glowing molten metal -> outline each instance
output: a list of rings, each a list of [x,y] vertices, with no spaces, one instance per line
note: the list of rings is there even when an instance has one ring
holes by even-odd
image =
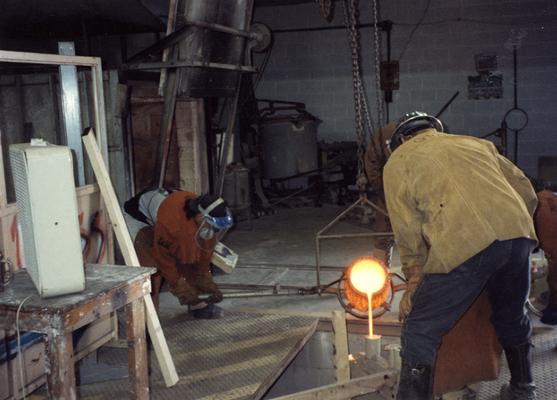
[[[349,278],[351,283],[354,288],[363,294],[372,294],[382,289],[387,278],[385,267],[379,262],[370,258],[364,258],[356,261],[350,270]]]
[[[377,260],[370,257],[357,260],[349,270],[349,279],[352,287],[363,294],[367,295],[368,304],[369,338],[373,337],[372,299],[372,295],[384,288],[387,278],[387,272],[385,267]]]

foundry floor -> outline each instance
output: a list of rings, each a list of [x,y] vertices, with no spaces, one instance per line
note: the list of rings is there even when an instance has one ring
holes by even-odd
[[[276,214],[241,223],[227,235],[225,243],[240,255],[237,271],[229,275],[217,275],[216,279],[221,283],[239,283],[255,285],[292,285],[308,287],[315,285],[315,234],[344,209],[336,206],[321,207],[278,208]],[[328,330],[318,328],[282,375],[263,398],[268,399],[335,382],[334,376],[332,335]],[[334,309],[340,311],[341,307],[335,295],[308,295],[304,296],[278,296],[226,299],[220,304],[230,316],[236,313],[254,313],[273,316],[297,316],[321,318],[328,316]],[[539,389],[539,400],[555,399],[557,391],[557,380],[553,379],[557,365],[557,336],[553,330],[545,328],[536,330],[535,341],[537,346],[534,353],[534,369]],[[359,256],[370,254],[371,246],[369,239],[330,240],[323,246],[322,265],[328,266],[322,275],[322,283],[328,283],[338,278],[343,268]],[[509,378],[505,367],[499,381],[481,384],[477,399],[495,400],[499,384]],[[184,310],[170,293],[164,291],[161,295],[161,313],[170,315]],[[365,225],[357,217],[341,224],[334,233],[363,232]],[[350,334],[350,352],[357,357],[363,349],[363,334]],[[387,324],[396,323],[396,305],[399,298],[395,298],[393,310],[379,319]],[[151,398],[168,398],[163,388],[160,394]],[[398,338],[385,338],[386,343],[396,343]],[[180,357],[181,351],[178,347],[174,356]],[[398,262],[396,255],[393,264],[396,269]],[[109,383],[105,390],[110,394]],[[369,395],[366,399],[377,399]]]
[[[242,271],[242,276],[252,277],[243,283],[260,284],[275,284],[309,286],[315,285],[315,234],[345,208],[335,206],[324,207],[278,208],[276,215],[265,216],[252,221],[252,230],[247,222],[242,223],[226,237],[225,243],[240,255],[238,272]],[[268,394],[266,399],[334,382],[334,367],[332,361],[332,344],[330,332],[317,332]],[[247,310],[253,309],[276,310],[291,313],[328,313],[341,307],[335,296],[271,297],[225,300],[221,305],[227,310]],[[554,400],[557,392],[557,382],[554,378],[557,367],[557,332],[540,323],[536,316],[532,316],[535,329],[534,373],[539,387],[538,399]],[[370,254],[371,244],[369,239],[344,239],[327,241],[322,250],[322,265],[342,269],[357,257]],[[501,383],[508,381],[508,371],[505,364],[499,381],[481,383],[477,400],[494,400]],[[355,233],[365,231],[365,225],[355,216],[340,224],[333,233]],[[351,352],[355,354],[362,350],[361,335],[350,335]],[[392,310],[379,319],[396,322],[398,298],[394,299]],[[341,272],[328,270],[322,278],[322,284],[337,278]],[[395,251],[393,267],[399,266],[399,261]],[[223,280],[233,281],[233,274]]]

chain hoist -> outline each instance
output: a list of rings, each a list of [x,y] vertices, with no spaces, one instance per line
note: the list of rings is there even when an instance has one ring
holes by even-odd
[[[334,4],[333,0],[315,0],[315,2],[319,5],[320,13],[325,20],[330,21],[332,20],[333,14],[333,10]]]
[[[343,6],[345,23],[347,27],[347,31],[351,50],[352,62],[352,74],[354,98],[355,120],[356,124],[358,168],[357,185],[361,193],[364,192],[367,181],[364,171],[364,156],[366,148],[366,128],[370,136],[373,131],[373,122],[369,113],[364,84],[362,78],[360,64],[360,36],[357,28],[358,22],[358,12],[359,0],[345,0]]]
[[[359,0],[352,1],[348,6],[347,1],[349,0],[345,0],[345,14],[345,23],[347,27],[350,40],[349,44],[351,46],[353,58],[353,73],[356,71],[355,79],[357,80],[357,87],[355,87],[354,92],[355,100],[358,95],[361,107],[363,116],[365,119],[364,133],[366,129],[370,137],[374,129],[373,121],[369,112],[367,96],[365,89],[365,85],[362,76],[360,65],[360,40],[359,31],[357,30],[359,15],[358,10]],[[354,56],[356,57],[356,61],[354,61]],[[354,70],[354,64],[356,68]],[[347,5],[349,9],[346,8]]]
[[[374,51],[375,73],[375,87],[376,91],[377,113],[377,123],[379,130],[383,125],[383,99],[381,95],[381,48],[380,44],[381,40],[378,17],[378,7],[377,0],[371,0],[372,6],[373,24],[374,28],[373,31]]]

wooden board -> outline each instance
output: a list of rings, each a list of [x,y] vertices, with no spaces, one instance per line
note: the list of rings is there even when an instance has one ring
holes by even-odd
[[[126,264],[132,266],[140,266],[140,264],[128,231],[115,193],[113,188],[106,168],[95,138],[93,130],[89,129],[88,133],[83,136],[83,141],[92,166],[104,199],[112,225]],[[146,312],[147,327],[167,386],[171,386],[178,382],[178,376],[155,309],[150,295],[144,297]]]
[[[151,97],[132,97],[131,114],[133,130],[133,161],[135,173],[135,186],[138,192],[147,188],[151,187],[156,161],[155,153],[160,139],[161,123],[163,112],[163,98]],[[176,141],[171,141],[170,148],[170,153],[168,158],[165,185],[175,187],[179,187],[179,183],[180,179],[179,174],[178,149]],[[133,87],[132,92],[133,96],[137,96],[141,93],[138,87]],[[171,135],[175,137],[175,127]]]
[[[388,371],[350,380],[344,383],[339,383],[325,386],[275,398],[274,400],[343,400],[369,393],[376,392],[380,389],[386,386],[393,386],[395,373],[391,371]]]
[[[332,312],[332,321],[334,336],[334,351],[335,359],[336,379],[338,383],[344,383],[350,380],[349,352],[348,347],[348,338],[346,326],[346,312],[338,310]]]

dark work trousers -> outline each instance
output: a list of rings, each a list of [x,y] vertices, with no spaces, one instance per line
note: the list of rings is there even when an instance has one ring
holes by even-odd
[[[529,255],[536,242],[524,238],[503,241],[496,241],[449,273],[426,274],[417,288],[412,298],[412,308],[403,326],[401,341],[401,357],[412,366],[434,365],[438,349],[443,335],[448,332],[468,309],[485,286],[491,301],[493,311],[491,319],[500,342],[503,347],[519,345],[528,341],[531,334],[531,324],[525,308],[530,286],[530,274]]]

